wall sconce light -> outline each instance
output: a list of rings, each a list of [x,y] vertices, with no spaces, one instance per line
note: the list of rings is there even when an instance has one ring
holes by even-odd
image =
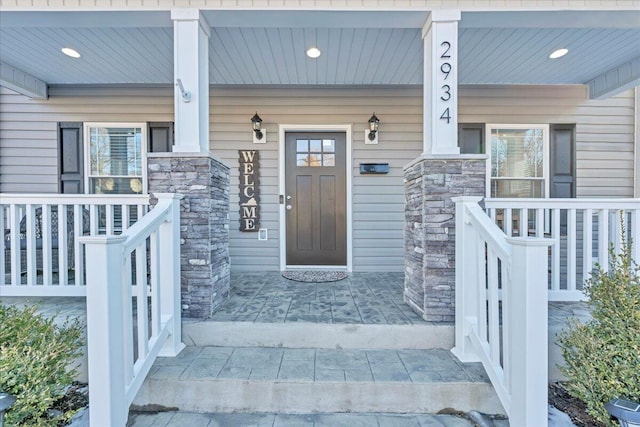
[[[368,121],[368,128],[365,132],[365,144],[378,144],[378,133],[379,125],[380,121],[374,113]]]
[[[258,114],[256,113],[251,119],[254,134],[253,135],[253,143],[266,143],[266,139],[261,129],[262,120]]]

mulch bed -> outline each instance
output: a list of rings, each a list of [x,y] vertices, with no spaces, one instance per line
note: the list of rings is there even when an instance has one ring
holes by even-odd
[[[548,399],[551,405],[568,415],[576,426],[581,427],[606,427],[605,425],[592,418],[586,411],[586,405],[580,400],[570,395],[563,387],[562,383],[553,383],[549,385]]]

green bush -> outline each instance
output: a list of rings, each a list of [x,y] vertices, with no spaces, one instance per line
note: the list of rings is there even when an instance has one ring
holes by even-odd
[[[84,327],[78,319],[71,321],[67,319],[61,326],[56,325],[54,317],[48,318],[36,312],[37,306],[21,308],[0,305],[0,389],[15,396],[17,400],[6,414],[5,422],[7,426],[31,426],[36,427],[53,426],[67,422],[74,412],[56,413],[49,411],[58,400],[64,396],[66,387],[72,383],[75,375],[75,368],[70,368],[73,362],[82,354],[83,334]]]
[[[559,367],[562,373],[569,378],[566,388],[569,393],[586,403],[588,413],[606,425],[615,426],[604,407],[605,403],[614,398],[620,397],[640,402],[640,269],[631,256],[631,244],[624,243],[622,253],[617,255],[611,250],[609,272],[604,272],[600,265],[585,284],[585,290],[588,297],[592,319],[584,324],[574,320],[570,321],[568,330],[559,335],[559,343],[567,367]]]

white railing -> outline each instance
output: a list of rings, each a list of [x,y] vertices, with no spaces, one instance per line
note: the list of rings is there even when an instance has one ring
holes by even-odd
[[[180,196],[173,194],[156,194],[159,203],[146,215],[120,235],[99,235],[82,237],[78,240],[86,247],[87,270],[91,272],[91,280],[86,286],[87,312],[88,358],[90,421],[91,426],[125,426],[128,414],[128,409],[157,356],[176,356],[184,347],[181,338],[180,275],[180,248],[179,244]]]
[[[582,288],[584,281],[590,277],[597,262],[605,271],[609,264],[609,245],[613,244],[618,253],[622,240],[621,221],[622,217],[629,237],[635,242],[640,242],[640,199],[485,199],[485,207],[488,214],[508,236],[524,236],[547,237],[554,241],[554,245],[550,248],[547,267],[551,273],[549,283],[549,299],[553,301],[577,301],[585,298]],[[638,243],[633,248],[633,258],[638,260]]]
[[[85,235],[120,234],[148,212],[149,196],[121,195],[114,196],[94,195],[31,194],[0,194],[0,228],[3,232],[3,241],[0,247],[0,296],[85,296],[86,273],[84,266],[86,258],[77,237]]]
[[[455,346],[452,352],[463,362],[482,362],[512,425],[522,427],[547,427],[548,351],[548,332],[547,255],[551,240],[542,238],[507,237],[479,206],[480,197],[459,197],[452,200],[456,203],[456,295]]]

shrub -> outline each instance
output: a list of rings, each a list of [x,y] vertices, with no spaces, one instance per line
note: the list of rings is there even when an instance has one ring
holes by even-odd
[[[49,318],[37,313],[37,306],[28,306],[21,309],[14,306],[0,306],[0,372],[0,389],[15,396],[17,400],[6,414],[5,422],[7,426],[53,426],[68,421],[74,412],[56,413],[50,410],[57,401],[64,396],[66,387],[73,381],[76,372],[74,367],[69,367],[82,354],[83,334],[84,327],[78,319],[71,321],[67,319],[61,326],[56,325],[55,317]]]
[[[599,266],[585,284],[585,291],[589,299],[588,303],[591,310],[592,320],[582,324],[574,319],[569,322],[569,328],[558,336],[566,367],[559,367],[562,373],[570,379],[565,388],[570,394],[582,400],[587,406],[587,412],[603,424],[615,426],[604,407],[605,403],[614,398],[622,397],[636,401],[640,401],[640,269],[631,256],[631,244],[622,243],[622,252],[618,256],[610,249],[610,269],[607,273]]]

